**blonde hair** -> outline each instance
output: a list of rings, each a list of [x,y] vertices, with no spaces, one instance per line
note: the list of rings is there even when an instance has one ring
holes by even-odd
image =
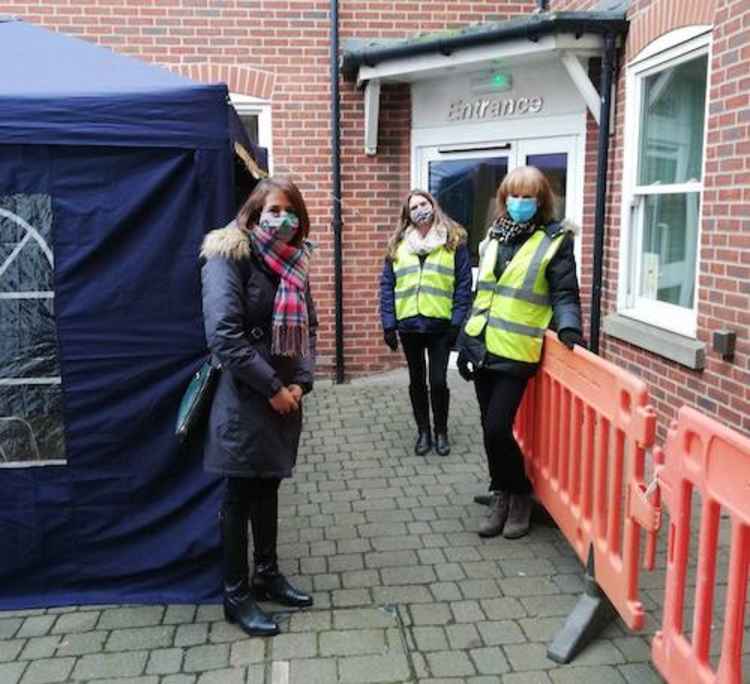
[[[554,197],[548,180],[538,168],[531,166],[523,166],[515,169],[506,176],[498,188],[496,197],[498,216],[503,217],[507,216],[506,200],[509,195],[522,196],[526,195],[536,198],[538,202],[538,207],[536,216],[540,217],[545,224],[553,220],[554,216]]]
[[[412,189],[407,196],[401,208],[399,224],[389,239],[387,246],[386,258],[392,261],[396,259],[396,253],[407,229],[414,225],[411,220],[409,205],[413,196],[421,196],[428,200],[434,211],[433,226],[445,226],[447,234],[446,248],[452,251],[467,240],[467,233],[465,229],[446,214],[440,207],[434,198],[429,192],[419,189]]]

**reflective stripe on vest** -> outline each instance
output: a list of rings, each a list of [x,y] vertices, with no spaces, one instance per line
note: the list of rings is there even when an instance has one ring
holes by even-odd
[[[442,319],[451,319],[452,313],[455,270],[455,252],[441,247],[429,253],[421,266],[418,256],[408,251],[406,245],[403,241],[396,252],[396,258],[393,263],[393,269],[396,281],[394,293],[396,318],[400,320],[418,315]]]
[[[562,243],[565,233],[551,239],[543,230],[537,230],[519,249],[498,280],[493,276],[500,243],[494,240],[489,243],[480,264],[479,280],[471,316],[465,327],[466,334],[477,337],[485,330],[485,344],[488,351],[496,356],[532,363],[538,362],[541,356],[543,337],[553,315],[546,276],[546,269]]]

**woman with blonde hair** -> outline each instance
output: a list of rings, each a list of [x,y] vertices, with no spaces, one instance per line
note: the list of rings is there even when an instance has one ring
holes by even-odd
[[[380,310],[385,342],[392,351],[397,351],[399,336],[409,368],[409,392],[418,434],[414,450],[417,455],[426,455],[433,446],[430,424],[430,403],[434,419],[435,449],[441,457],[450,454],[447,426],[450,394],[447,384],[447,368],[449,355],[471,303],[471,266],[466,241],[466,231],[444,213],[430,193],[416,189],[409,193],[402,207],[399,223],[389,242],[380,282]],[[426,367],[425,351],[429,360],[429,374]]]
[[[480,409],[485,449],[489,467],[491,496],[487,515],[478,529],[479,536],[492,537],[502,534],[507,538],[517,538],[528,534],[532,507],[531,485],[525,474],[523,456],[512,432],[515,416],[529,378],[535,374],[541,357],[544,333],[553,320],[560,340],[569,348],[583,343],[580,303],[572,234],[567,223],[556,222],[553,217],[553,195],[546,177],[536,167],[525,166],[516,169],[506,176],[497,191],[497,216],[480,247],[479,277],[471,314],[462,329],[457,343],[459,372],[466,381],[473,380]]]

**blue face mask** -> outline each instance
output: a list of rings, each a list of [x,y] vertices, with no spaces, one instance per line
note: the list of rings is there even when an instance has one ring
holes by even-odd
[[[532,219],[536,213],[538,208],[538,202],[536,198],[526,198],[509,196],[506,200],[506,209],[508,214],[512,220],[518,223],[525,223]]]

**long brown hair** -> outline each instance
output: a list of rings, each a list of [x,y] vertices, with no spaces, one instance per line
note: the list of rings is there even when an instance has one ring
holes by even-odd
[[[267,196],[274,190],[279,190],[285,194],[299,220],[299,227],[291,243],[298,245],[309,235],[310,225],[309,215],[302,195],[296,184],[289,177],[270,177],[260,181],[255,187],[237,215],[236,222],[239,227],[245,230],[250,230],[258,221],[266,201]]]
[[[446,249],[454,250],[468,238],[465,229],[447,215],[440,207],[435,199],[429,192],[419,189],[412,189],[407,196],[401,208],[399,223],[389,240],[387,246],[386,258],[392,261],[396,259],[396,252],[403,238],[407,228],[414,225],[411,220],[409,204],[412,198],[416,195],[423,197],[428,200],[434,211],[433,225],[438,226],[442,225],[447,229]]]
[[[554,219],[554,197],[548,180],[538,168],[531,166],[522,166],[511,171],[503,180],[498,188],[496,197],[498,216],[503,217],[507,216],[506,200],[509,195],[522,196],[527,195],[537,199],[538,205],[536,216],[546,224]]]

